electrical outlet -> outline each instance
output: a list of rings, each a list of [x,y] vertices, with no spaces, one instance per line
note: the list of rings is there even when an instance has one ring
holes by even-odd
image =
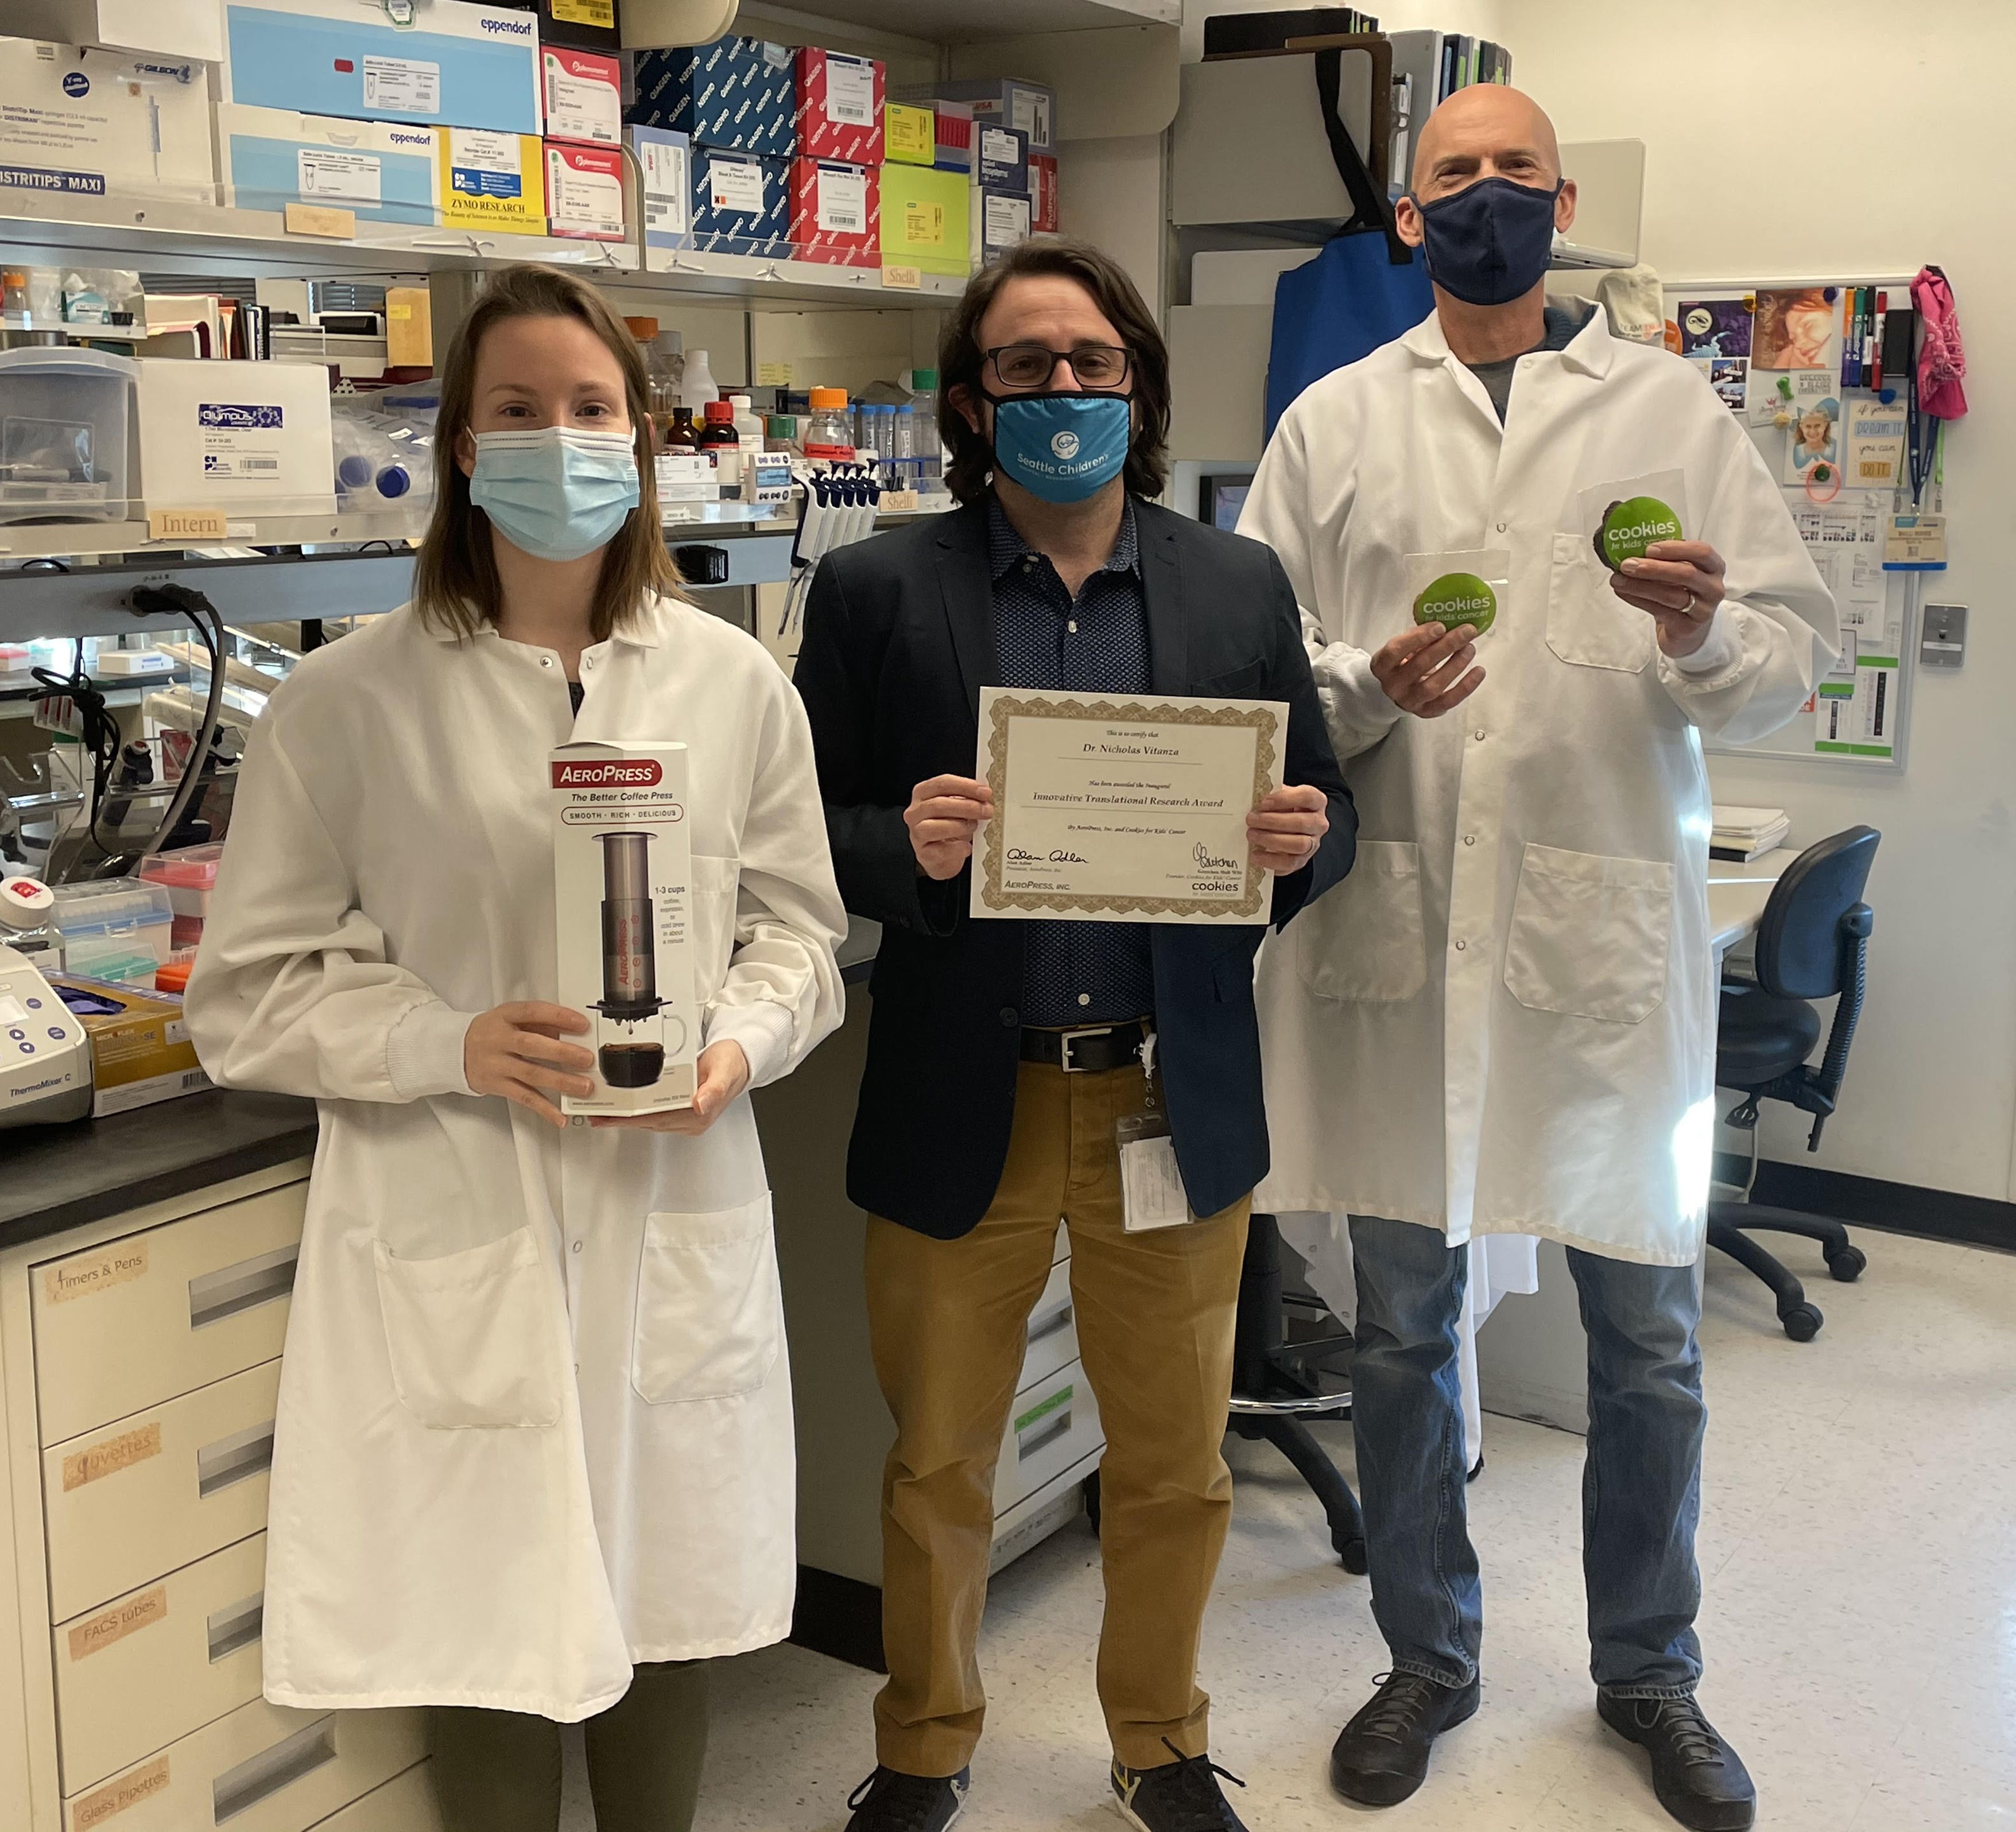
[[[1959,605],[1928,604],[1924,607],[1921,622],[1920,661],[1927,668],[1957,669],[1964,666],[1968,607]]]

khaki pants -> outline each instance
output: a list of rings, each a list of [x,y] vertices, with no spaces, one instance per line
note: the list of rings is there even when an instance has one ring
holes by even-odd
[[[988,1577],[995,1471],[1024,1351],[1027,1319],[1050,1272],[1058,1219],[1070,1229],[1071,1288],[1081,1355],[1103,1421],[1101,1542],[1106,1602],[1097,1663],[1097,1686],[1115,1755],[1130,1767],[1157,1765],[1206,1749],[1208,1699],[1194,1683],[1201,1625],[1230,1516],[1232,1483],[1221,1452],[1230,1385],[1236,1305],[1251,1199],[1187,1226],[1129,1236],[1123,1230],[1115,1122],[1143,1104],[1143,1076],[1136,1067],[1087,1074],[1022,1064],[1009,1154],[994,1202],[973,1233],[938,1241],[878,1218],[869,1222],[865,1267],[872,1346],[879,1382],[898,1424],[883,1485],[884,1639],[891,1677],[876,1701],[878,1761],[907,1774],[948,1776],[966,1766],[981,1733],[985,1703],[974,1650]]]

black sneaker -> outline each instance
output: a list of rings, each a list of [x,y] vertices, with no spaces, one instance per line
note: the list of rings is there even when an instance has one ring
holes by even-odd
[[[1648,1751],[1656,1798],[1671,1816],[1694,1832],[1745,1832],[1755,1823],[1755,1788],[1741,1758],[1707,1720],[1693,1697],[1676,1699],[1615,1698],[1599,1690],[1597,1705],[1602,1720],[1621,1736]]]
[[[970,1786],[970,1768],[948,1777],[913,1776],[880,1765],[853,1792],[846,1803],[852,1812],[846,1832],[944,1832],[959,1818]]]
[[[1436,1735],[1469,1719],[1478,1709],[1481,1688],[1476,1677],[1462,1688],[1446,1686],[1417,1675],[1396,1672],[1379,1678],[1374,1695],[1345,1726],[1334,1744],[1331,1759],[1332,1782],[1338,1791],[1358,1804],[1377,1806],[1395,1805],[1413,1795],[1426,1776],[1431,1745]]]
[[[1185,1758],[1165,1737],[1163,1741],[1177,1760],[1144,1769],[1131,1769],[1114,1758],[1110,1777],[1120,1813],[1141,1832],[1247,1832],[1217,1784],[1219,1776],[1244,1788],[1245,1784],[1237,1776],[1211,1763],[1205,1755]]]

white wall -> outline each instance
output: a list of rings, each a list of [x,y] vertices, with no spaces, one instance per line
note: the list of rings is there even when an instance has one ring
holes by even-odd
[[[1972,607],[1967,664],[1957,676],[1918,675],[1912,709],[1908,772],[1902,778],[1826,765],[1711,758],[1718,800],[1787,807],[1798,843],[1867,820],[1885,836],[1869,892],[1876,914],[1869,1003],[1841,1103],[1816,1161],[1806,1159],[1800,1116],[1777,1114],[1764,1134],[1767,1157],[1998,1199],[2016,1192],[2016,628],[2005,567],[2013,534],[2007,481],[2016,471],[2016,355],[2003,322],[2016,288],[2016,234],[1996,175],[2007,165],[2007,72],[2016,62],[2016,8],[2004,0],[1948,0],[1900,9],[1888,0],[1838,0],[1823,12],[1757,6],[1749,0],[1694,0],[1680,28],[1661,31],[1655,66],[1647,65],[1612,0],[1503,0],[1503,38],[1514,50],[1517,81],[1550,110],[1563,138],[1641,137],[1648,145],[1643,257],[1669,279],[1909,273],[1929,261],[1948,272],[1968,337],[1970,413],[1947,436],[1953,564],[1930,596]],[[1897,54],[1866,63],[1845,49],[1881,45]],[[1873,103],[1879,88],[1895,101],[1887,117]]]

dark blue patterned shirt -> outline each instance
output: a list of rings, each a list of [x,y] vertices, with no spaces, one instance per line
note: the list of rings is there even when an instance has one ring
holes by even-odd
[[[1074,601],[1049,558],[1030,547],[991,496],[988,512],[994,640],[1003,686],[1118,695],[1147,695],[1151,686],[1150,637],[1134,512],[1127,502],[1113,552],[1103,566],[1087,578]],[[1024,1024],[1043,1028],[1096,1024],[1153,1015],[1154,968],[1147,925],[1035,920],[1028,923],[1021,1012]]]

